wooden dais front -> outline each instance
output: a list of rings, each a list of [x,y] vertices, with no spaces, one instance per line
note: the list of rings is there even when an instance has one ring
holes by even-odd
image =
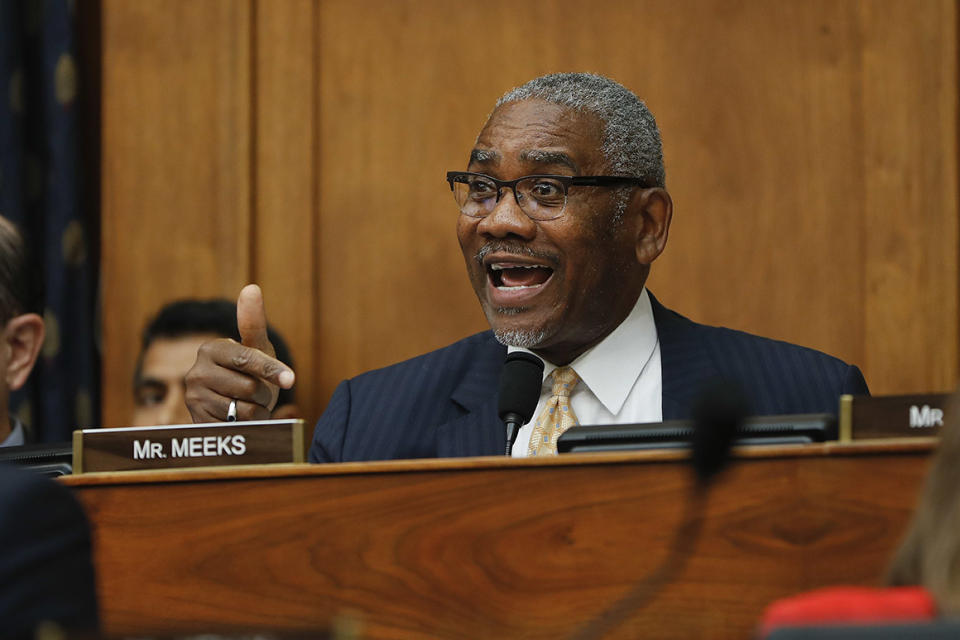
[[[543,460],[461,459],[92,474],[64,479],[84,504],[95,528],[96,560],[105,631],[112,634],[242,629],[304,630],[321,628],[343,615],[360,620],[363,638],[562,638],[601,613],[660,563],[679,520],[691,480],[683,453],[658,451],[626,454],[583,454]],[[930,442],[871,445],[814,445],[743,450],[710,495],[702,536],[686,568],[646,607],[630,616],[611,637],[704,638],[747,638],[768,601],[803,590],[831,584],[875,584],[906,525],[926,468]]]

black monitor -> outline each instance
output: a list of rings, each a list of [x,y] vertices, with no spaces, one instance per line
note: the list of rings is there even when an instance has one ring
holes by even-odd
[[[589,426],[572,427],[561,435],[557,443],[558,452],[563,453],[674,448],[688,448],[694,430],[692,420],[671,420],[658,423]],[[836,416],[832,414],[794,414],[775,416],[758,416],[747,418],[734,439],[733,445],[790,444],[803,444],[837,439],[837,425]]]
[[[953,620],[945,620],[925,623],[908,623],[881,625],[852,624],[832,626],[815,626],[787,627],[775,629],[766,636],[766,640],[943,640],[960,638],[960,622]]]
[[[49,477],[56,477],[72,474],[72,445],[69,441],[58,443],[48,443],[6,447],[0,447],[0,463],[12,464],[31,469]]]

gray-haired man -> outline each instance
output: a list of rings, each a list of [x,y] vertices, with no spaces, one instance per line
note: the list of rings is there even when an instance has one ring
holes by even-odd
[[[571,424],[614,424],[687,418],[705,382],[716,377],[732,379],[746,388],[755,414],[835,412],[840,394],[868,392],[860,370],[819,352],[734,331],[696,324],[661,306],[645,287],[651,265],[665,248],[674,205],[666,189],[660,137],[653,117],[636,94],[610,79],[591,74],[565,73],[539,77],[500,98],[470,152],[467,171],[451,171],[446,176],[459,210],[457,230],[469,277],[492,329],[429,354],[345,381],[339,386],[316,427],[310,460],[331,461],[439,456],[493,455],[502,451],[505,430],[497,415],[497,381],[507,350],[527,349],[545,360],[543,387],[534,420],[521,430],[512,451],[515,456],[555,454],[557,436]],[[233,399],[252,417],[266,415],[278,384],[288,385],[294,374],[256,347],[269,344],[258,329],[241,345],[223,342],[205,344],[188,379],[188,404],[195,420],[222,419]],[[260,290],[244,289],[240,303],[251,311],[249,327],[265,327]]]

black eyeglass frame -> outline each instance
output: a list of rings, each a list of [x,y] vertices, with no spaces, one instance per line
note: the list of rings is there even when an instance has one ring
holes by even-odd
[[[603,187],[621,184],[631,184],[644,188],[652,188],[657,186],[642,178],[631,176],[573,176],[546,174],[533,174],[520,177],[514,180],[500,180],[483,173],[463,171],[448,171],[445,176],[452,192],[456,191],[453,183],[458,182],[466,184],[465,180],[458,180],[458,178],[476,177],[488,180],[497,186],[497,197],[495,202],[499,203],[503,191],[506,187],[513,191],[516,202],[520,202],[516,190],[516,184],[531,179],[552,179],[563,185],[565,202],[569,192],[569,188],[573,186],[582,186]],[[558,216],[562,215],[565,208],[565,204]]]

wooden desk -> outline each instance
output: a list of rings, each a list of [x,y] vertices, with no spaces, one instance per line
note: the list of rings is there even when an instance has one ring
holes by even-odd
[[[487,458],[100,474],[65,478],[87,509],[93,524],[105,630],[116,634],[253,627],[294,630],[320,628],[345,611],[360,618],[365,638],[561,638],[604,610],[660,563],[679,520],[691,481],[683,452],[658,451],[626,454],[585,454],[538,460]],[[795,592],[828,584],[875,584],[908,520],[925,471],[930,442],[846,446],[832,444],[743,450],[712,492],[701,539],[685,571],[650,604],[619,627],[616,637],[699,638],[747,638],[767,602]]]

